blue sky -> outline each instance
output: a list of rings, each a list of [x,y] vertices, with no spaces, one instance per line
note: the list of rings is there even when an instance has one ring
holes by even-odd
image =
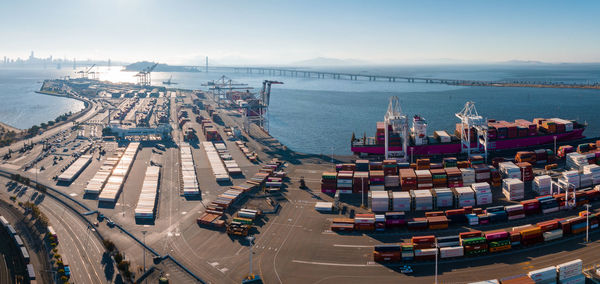
[[[0,56],[27,57],[32,49],[39,56],[69,57],[133,61],[138,60],[153,60],[162,62],[196,64],[203,61],[205,56],[222,63],[283,64],[318,57],[324,57],[361,60],[370,63],[427,63],[444,62],[448,59],[470,62],[491,62],[511,60],[535,60],[551,62],[600,62],[600,37],[596,34],[600,23],[600,1],[337,1],[260,1],[208,1],[98,0],[60,1],[26,0],[1,2]]]

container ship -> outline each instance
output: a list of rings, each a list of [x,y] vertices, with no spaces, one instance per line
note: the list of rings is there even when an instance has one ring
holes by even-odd
[[[488,152],[503,150],[514,150],[541,145],[584,139],[583,133],[587,125],[576,121],[558,118],[536,118],[531,121],[519,119],[512,122],[490,119],[484,120],[474,112],[475,116],[469,116],[464,113],[455,114],[461,121],[450,135],[446,130],[436,130],[430,137],[427,132],[427,121],[423,116],[415,115],[412,119],[412,126],[408,129],[408,119],[393,110],[392,101],[391,101],[384,122],[377,122],[376,137],[370,137],[352,138],[351,151],[358,156],[379,155],[385,155],[386,127],[387,127],[388,157],[393,158],[407,157],[411,155],[418,156],[440,156],[455,155],[463,152],[470,145],[470,151],[483,152],[486,143]],[[476,125],[469,123],[479,118],[482,122]],[[400,125],[394,121],[404,121],[404,127]],[[483,136],[487,134],[487,139]],[[471,101],[465,107],[464,111]]]

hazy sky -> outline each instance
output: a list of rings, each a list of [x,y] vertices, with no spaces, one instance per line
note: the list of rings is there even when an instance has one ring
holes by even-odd
[[[600,1],[488,1],[484,0],[462,1],[328,1],[324,0],[274,1],[218,1],[90,0],[54,1],[40,0],[0,1],[0,56],[27,57],[32,49],[39,56],[69,57],[133,61],[150,60],[171,63],[202,63],[205,55],[220,63],[281,64],[318,57],[325,57],[362,60],[374,63],[402,63],[431,62],[443,59],[475,61],[536,60],[554,62],[600,62],[600,37],[597,32],[600,25]]]

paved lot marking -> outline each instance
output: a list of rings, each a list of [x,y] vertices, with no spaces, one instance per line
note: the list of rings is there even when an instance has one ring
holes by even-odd
[[[295,263],[308,264],[318,265],[327,266],[334,266],[353,267],[360,267],[375,266],[377,265],[361,264],[357,264],[337,263],[321,262],[307,261],[297,260],[293,260],[291,261]]]
[[[373,246],[371,245],[351,245],[337,244],[332,245],[335,247],[339,247],[356,248],[373,248]]]

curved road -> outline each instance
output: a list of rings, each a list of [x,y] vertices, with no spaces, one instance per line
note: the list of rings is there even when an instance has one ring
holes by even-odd
[[[112,282],[116,273],[112,265],[108,267],[106,273],[102,262],[104,254],[104,249],[102,243],[81,219],[62,204],[50,197],[45,196],[39,204],[41,209],[47,216],[51,225],[56,230],[59,240],[58,253],[62,255],[65,264],[70,265],[72,273],[71,282],[76,283],[103,283]],[[40,194],[30,188],[26,188],[21,196],[21,190],[15,189],[9,192],[9,195],[17,194],[19,196],[18,200],[23,202],[33,200],[38,200]],[[5,178],[0,178],[0,181],[4,187],[3,191],[6,192],[6,187],[4,186],[9,180]]]

